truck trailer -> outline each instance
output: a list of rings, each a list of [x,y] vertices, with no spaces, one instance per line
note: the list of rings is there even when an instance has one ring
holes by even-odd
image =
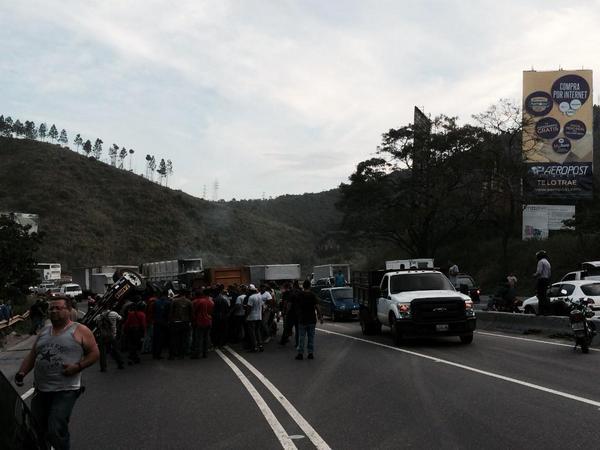
[[[336,277],[334,276],[341,270],[347,283],[349,283],[351,280],[350,264],[326,264],[326,265],[313,266],[313,278],[315,281],[326,278],[330,279]]]
[[[249,266],[251,283],[258,285],[264,282],[275,281],[284,281],[299,280],[301,277],[301,269],[300,264],[275,264],[271,265],[257,265]]]

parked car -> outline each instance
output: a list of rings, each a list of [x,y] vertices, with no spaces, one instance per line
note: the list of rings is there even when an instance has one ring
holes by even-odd
[[[351,287],[332,287],[330,288],[322,288],[318,294],[319,304],[323,315],[330,316],[333,321],[341,319],[351,319],[358,318],[360,306],[357,300],[353,296],[353,291]]]
[[[54,283],[50,282],[44,282],[34,288],[34,292],[38,294],[46,294],[47,291],[52,288],[56,287]]]
[[[548,290],[548,297],[550,301],[551,309],[558,315],[564,315],[568,314],[568,304],[571,299],[576,299],[585,298],[591,300],[589,307],[594,311],[596,316],[600,316],[600,281],[596,280],[576,280],[567,282],[559,282],[552,284]],[[524,300],[522,307],[523,312],[527,314],[538,314],[538,300],[537,295]]]
[[[480,303],[480,289],[477,285],[474,280],[469,274],[459,273],[456,277],[456,281],[455,288],[460,292],[470,296],[471,300],[476,303]]]
[[[77,284],[73,283],[69,283],[61,285],[60,290],[60,294],[64,295],[71,298],[80,298],[83,294],[81,287]]]

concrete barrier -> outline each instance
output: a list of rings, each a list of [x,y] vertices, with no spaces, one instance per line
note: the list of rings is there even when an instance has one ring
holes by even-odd
[[[506,331],[515,333],[526,334],[561,335],[571,335],[571,331],[568,317],[556,316],[538,316],[527,314],[485,311],[476,311],[477,325],[477,329],[487,330]],[[597,330],[600,330],[600,319],[597,317],[593,319]]]

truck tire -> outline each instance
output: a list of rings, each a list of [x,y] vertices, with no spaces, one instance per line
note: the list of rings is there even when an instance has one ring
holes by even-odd
[[[398,323],[397,322],[396,318],[391,312],[389,318],[389,319],[393,342],[395,346],[400,346],[402,341],[402,334]]]
[[[460,339],[461,343],[467,345],[472,343],[473,341],[473,334],[471,333],[472,334],[461,336],[460,335]]]

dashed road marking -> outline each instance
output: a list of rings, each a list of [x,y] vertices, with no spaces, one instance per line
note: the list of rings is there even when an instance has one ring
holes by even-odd
[[[365,339],[319,328],[317,328],[318,331],[339,336],[389,349],[425,359],[455,367],[483,375],[531,388],[537,390],[573,400],[594,406],[600,407],[600,402],[571,394],[521,380],[509,377],[462,364],[416,352]]]

